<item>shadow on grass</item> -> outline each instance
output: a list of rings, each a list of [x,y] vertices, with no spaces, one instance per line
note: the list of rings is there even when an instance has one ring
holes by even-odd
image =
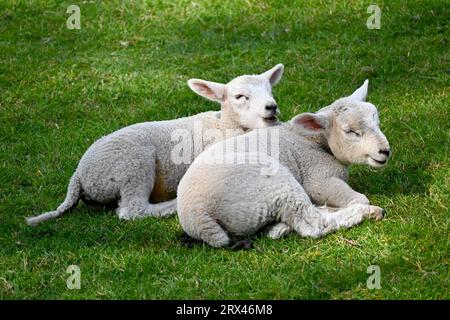
[[[419,194],[423,195],[427,194],[430,185],[432,181],[432,176],[428,169],[428,164],[423,162],[419,163],[406,163],[396,166],[387,167],[381,170],[370,172],[370,179],[367,179],[367,171],[359,172],[357,174],[351,175],[350,184],[357,190],[366,194],[379,195],[383,195],[387,196],[397,194],[409,195],[414,194]]]

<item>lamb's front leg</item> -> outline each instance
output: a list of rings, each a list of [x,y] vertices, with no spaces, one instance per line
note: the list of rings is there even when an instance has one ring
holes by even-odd
[[[327,204],[328,206],[342,208],[348,207],[349,205],[356,204],[371,204],[365,195],[355,191],[344,181],[336,177],[332,177],[319,181],[305,181],[303,185],[305,190],[315,204],[322,205]]]
[[[384,216],[384,210],[379,207],[368,205],[355,204],[334,212],[326,213],[316,209],[318,208],[312,205],[307,205],[299,208],[298,212],[294,215],[293,222],[293,229],[302,236],[317,238],[342,228],[349,228],[360,223],[365,219],[372,218],[370,219],[381,220]]]

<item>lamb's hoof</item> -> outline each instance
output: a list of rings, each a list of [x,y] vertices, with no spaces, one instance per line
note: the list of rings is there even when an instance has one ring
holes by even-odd
[[[179,236],[178,235],[178,240],[182,242],[182,244],[189,248],[195,247],[193,246],[199,244],[203,243],[202,242],[201,240],[198,240],[189,236],[186,232],[182,232],[184,233]]]
[[[368,217],[371,218],[372,218],[378,221],[383,219],[386,213],[385,209],[375,206],[369,206],[369,210]]]
[[[253,248],[253,244],[250,240],[247,239],[243,240],[237,241],[232,244],[231,243],[230,249],[233,250],[237,251],[238,250],[248,250]]]
[[[133,216],[131,216],[127,208],[118,208],[117,207],[116,212],[120,220],[132,220],[133,218]]]

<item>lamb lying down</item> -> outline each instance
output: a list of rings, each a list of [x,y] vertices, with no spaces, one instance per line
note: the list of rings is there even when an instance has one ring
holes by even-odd
[[[270,89],[280,81],[284,68],[281,64],[259,75],[246,75],[235,78],[227,84],[223,84],[191,78],[188,83],[191,89],[201,96],[221,104],[221,112],[205,112],[189,117],[165,121],[145,122],[129,126],[103,137],[95,142],[82,157],[69,183],[66,199],[57,209],[34,217],[27,218],[28,225],[35,225],[46,220],[58,217],[75,207],[80,198],[89,203],[103,204],[118,203],[117,213],[120,219],[131,219],[149,216],[163,217],[172,213],[176,210],[176,190],[179,182],[195,156],[213,143],[231,136],[241,134],[256,128],[263,128],[277,124],[279,111]],[[176,152],[179,145],[187,156],[178,157]]]
[[[388,141],[379,128],[378,114],[375,106],[365,102],[368,81],[349,97],[340,99],[315,113],[304,113],[277,127],[256,130],[247,134],[220,142],[202,153],[193,163],[178,186],[178,210],[179,220],[185,232],[191,237],[205,242],[214,247],[224,247],[230,245],[230,236],[247,236],[263,229],[270,238],[278,238],[294,230],[302,236],[318,238],[340,228],[348,228],[368,218],[379,220],[383,218],[385,212],[382,208],[370,205],[367,197],[351,189],[346,183],[348,164],[365,163],[375,167],[383,166],[387,162],[390,152]],[[252,142],[263,136],[278,137],[269,141],[271,145],[263,151],[252,149]],[[316,206],[325,204],[338,208],[327,210]],[[279,154],[274,153],[274,145],[279,145]]]

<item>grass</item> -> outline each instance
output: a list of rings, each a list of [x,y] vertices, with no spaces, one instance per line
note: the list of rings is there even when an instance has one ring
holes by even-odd
[[[366,29],[367,8],[374,1],[230,1],[225,4],[221,1],[77,1],[81,9],[81,30],[66,30],[67,7],[76,1],[4,0],[0,5],[0,298],[5,299],[186,299],[449,299],[449,75],[450,71],[449,34],[450,9],[447,1],[376,1],[382,11],[380,31]],[[256,240],[254,251],[234,252],[206,247],[185,248],[175,239],[181,231],[176,218],[122,222],[111,211],[93,212],[81,204],[74,213],[34,228],[25,225],[22,217],[54,209],[63,199],[69,179],[83,153],[94,140],[123,126],[149,120],[169,119],[219,108],[190,92],[185,81],[191,77],[223,82],[243,73],[259,73],[280,62],[286,65],[284,78],[274,91],[285,121],[300,112],[317,109],[354,90],[367,78],[371,78],[369,100],[379,107],[382,129],[390,141],[395,156],[386,168],[378,171],[363,167],[352,167],[350,184],[376,204],[388,209],[388,216],[381,222],[368,221],[352,229],[337,232],[319,240],[304,239],[294,234],[275,242],[264,238]],[[66,289],[67,268],[72,263],[81,268],[81,290]],[[381,272],[381,290],[367,289],[367,269],[369,265],[379,265]]]

